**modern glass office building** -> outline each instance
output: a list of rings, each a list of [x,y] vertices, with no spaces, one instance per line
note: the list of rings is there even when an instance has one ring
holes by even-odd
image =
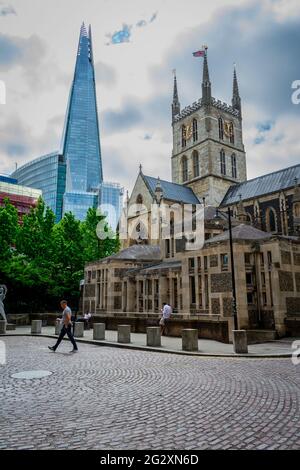
[[[20,183],[42,190],[45,203],[56,213],[56,221],[60,220],[64,213],[71,212],[81,221],[85,218],[87,211],[91,206],[97,208],[100,204],[115,206],[115,210],[107,210],[108,221],[112,228],[116,228],[117,223],[115,219],[120,216],[122,195],[122,188],[116,183],[103,183],[103,177],[97,104],[93,55],[91,27],[87,30],[83,22],[81,27],[74,75],[68,102],[60,150],[38,158],[24,165],[15,171],[11,176],[18,179]]]
[[[115,231],[117,227],[121,213],[123,205],[123,190],[119,183],[103,182],[101,185],[99,199],[100,203],[99,207],[102,214],[106,216],[108,225]]]
[[[54,153],[47,154],[29,162],[15,170],[11,176],[16,179],[17,179],[19,184],[41,190],[46,205],[50,207],[56,216],[56,221],[60,220],[62,216],[63,195],[65,191],[66,167],[63,157],[59,152],[52,152]]]
[[[97,205],[97,195],[103,179],[100,143],[94,67],[92,43],[91,26],[88,33],[83,23],[80,32],[79,43],[74,75],[69,98],[62,140],[61,151],[65,158],[67,170],[66,179],[66,191],[64,195],[64,201],[63,212],[72,211],[76,217],[80,219],[84,218],[89,207]]]

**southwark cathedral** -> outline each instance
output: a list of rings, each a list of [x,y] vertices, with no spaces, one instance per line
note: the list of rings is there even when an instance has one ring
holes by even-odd
[[[232,341],[232,330],[236,327],[247,330],[248,343],[257,342],[300,333],[300,164],[252,179],[247,180],[246,155],[243,140],[243,114],[236,69],[233,73],[232,99],[229,105],[214,97],[209,72],[207,51],[205,51],[203,65],[202,92],[201,97],[182,110],[177,80],[175,75],[171,111],[173,135],[173,148],[171,154],[171,169],[172,181],[161,180],[157,175],[145,175],[141,166],[132,191],[127,198],[123,214],[126,224],[126,236],[121,237],[122,246],[120,252],[107,258],[86,265],[81,304],[82,311],[88,311],[106,323],[107,328],[115,329],[119,323],[131,324],[132,331],[145,332],[147,326],[157,325],[163,302],[169,303],[174,311],[168,327],[168,335],[180,336],[182,328],[197,328],[201,337],[228,342]],[[199,207],[201,207],[204,230],[202,247],[188,248],[188,239],[196,235],[197,227],[193,222]],[[170,207],[169,235],[164,236],[164,221],[159,212],[153,216],[153,207]],[[183,232],[179,215],[184,215],[188,207],[191,213],[192,222],[188,238]],[[157,223],[153,234],[153,217]]]

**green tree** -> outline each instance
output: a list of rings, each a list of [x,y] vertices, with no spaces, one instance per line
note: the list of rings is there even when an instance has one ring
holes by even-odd
[[[115,253],[119,248],[119,240],[116,234],[114,234],[105,221],[106,216],[97,214],[97,210],[94,208],[89,208],[85,221],[81,223],[81,228],[83,240],[84,252],[84,261],[87,262],[98,260]],[[105,233],[100,239],[99,237],[99,230]]]
[[[4,199],[4,206],[0,207],[0,258],[3,269],[3,263],[9,262],[7,261],[12,255],[12,249],[15,245],[18,231],[18,214],[16,209],[9,201],[9,199]]]

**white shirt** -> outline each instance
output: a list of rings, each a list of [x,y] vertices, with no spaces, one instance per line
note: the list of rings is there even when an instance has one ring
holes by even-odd
[[[171,312],[172,314],[172,309],[170,305],[166,304],[163,308],[162,312],[163,318],[167,318],[166,319],[170,318]]]

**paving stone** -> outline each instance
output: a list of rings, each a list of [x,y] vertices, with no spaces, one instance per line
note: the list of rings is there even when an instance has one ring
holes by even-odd
[[[0,449],[101,449],[112,450],[133,449],[191,449],[299,449],[300,415],[300,368],[293,365],[290,359],[205,358],[101,347],[81,343],[79,353],[73,356],[67,353],[70,349],[69,343],[63,343],[55,354],[48,352],[49,339],[41,337],[12,337],[4,337],[7,353],[7,364],[0,367],[0,390],[7,396],[1,407]],[[31,380],[13,379],[10,374],[28,370],[50,370],[52,375],[41,379]]]

